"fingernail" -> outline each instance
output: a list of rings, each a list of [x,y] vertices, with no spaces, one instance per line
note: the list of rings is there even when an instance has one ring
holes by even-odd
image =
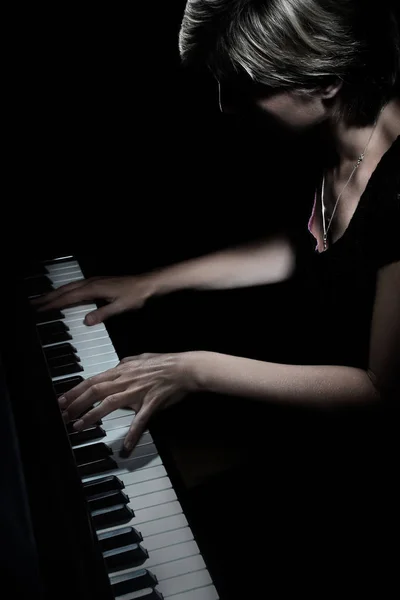
[[[126,446],[128,445],[124,445],[119,454],[121,458],[128,458],[132,450],[132,445]]]
[[[63,411],[65,412],[62,412],[62,417],[65,423],[68,423],[69,419],[69,416],[67,411]]]
[[[64,407],[66,403],[66,399],[65,396],[62,396],[58,398],[58,401],[60,408]]]
[[[91,325],[95,323],[95,317],[94,317],[91,315],[87,315],[85,318],[85,322],[87,325]]]
[[[76,421],[73,426],[73,429],[77,431],[83,428],[84,422],[82,419],[77,421]]]

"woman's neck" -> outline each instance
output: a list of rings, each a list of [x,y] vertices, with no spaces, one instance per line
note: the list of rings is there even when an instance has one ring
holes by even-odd
[[[333,150],[335,157],[334,163],[334,168],[339,178],[341,173],[345,174],[353,168],[359,157],[370,139],[365,159],[365,163],[375,164],[390,147],[400,133],[400,99],[392,99],[384,108],[378,117],[377,123],[366,127],[349,127],[342,122],[336,123],[326,121],[325,135]]]

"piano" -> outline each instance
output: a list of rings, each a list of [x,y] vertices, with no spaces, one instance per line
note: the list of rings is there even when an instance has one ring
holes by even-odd
[[[85,431],[77,432],[63,422],[56,398],[80,381],[115,366],[120,359],[104,324],[88,327],[83,324],[84,315],[95,308],[94,304],[40,313],[31,308],[30,299],[69,282],[85,278],[79,263],[72,255],[23,267],[23,272],[8,276],[9,293],[2,298],[4,316],[1,355],[3,363],[2,380],[2,406],[7,408],[7,419],[3,419],[1,425],[11,439],[7,452],[15,466],[3,481],[9,500],[2,508],[2,527],[6,524],[12,508],[13,517],[2,547],[8,544],[8,573],[15,597],[50,598],[126,600],[217,600],[220,596],[173,482],[150,431],[146,431],[130,457],[121,459],[119,451],[134,414],[130,409],[119,409]],[[22,534],[12,553],[12,544],[17,528]]]

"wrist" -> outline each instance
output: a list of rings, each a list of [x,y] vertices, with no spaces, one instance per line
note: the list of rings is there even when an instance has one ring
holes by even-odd
[[[182,358],[181,369],[187,385],[188,391],[194,392],[209,391],[208,385],[210,365],[213,361],[212,357],[214,353],[207,351],[188,351],[182,353]]]

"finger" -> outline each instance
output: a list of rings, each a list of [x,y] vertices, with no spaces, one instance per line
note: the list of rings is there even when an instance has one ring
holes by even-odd
[[[73,401],[74,401],[89,389],[101,383],[109,381],[113,381],[119,377],[119,375],[115,368],[112,368],[92,377],[88,378],[70,390],[66,392],[58,398],[58,402],[60,407],[63,411],[67,410]]]
[[[112,303],[91,312],[87,314],[84,320],[84,323],[89,326],[101,323],[113,315],[118,313],[122,311],[122,309],[119,309],[117,302],[112,302]]]
[[[32,299],[31,302],[34,305],[38,305],[43,304],[56,299],[61,296],[65,293],[82,286],[86,284],[86,282],[83,278],[82,280],[72,282],[64,285],[41,296]]]
[[[65,419],[65,412],[67,412],[68,417],[68,421],[76,419],[82,415],[82,413],[95,403],[100,402],[114,391],[113,384],[113,380],[100,383],[96,383],[71,402],[66,410],[65,408],[63,414]]]
[[[151,415],[154,411],[154,408],[149,405],[145,405],[136,414],[132,421],[130,428],[124,440],[123,447],[120,452],[120,456],[124,458],[128,457],[134,448],[137,444],[144,432],[146,428]]]
[[[73,425],[73,430],[80,431],[92,425],[115,410],[125,405],[129,402],[131,402],[131,393],[126,391],[122,392],[114,393],[105,397],[103,401],[97,406],[84,415]]]
[[[87,284],[83,284],[72,289],[52,299],[48,299],[45,303],[38,305],[38,310],[42,312],[47,310],[71,306],[92,300],[95,296],[92,287]]]

